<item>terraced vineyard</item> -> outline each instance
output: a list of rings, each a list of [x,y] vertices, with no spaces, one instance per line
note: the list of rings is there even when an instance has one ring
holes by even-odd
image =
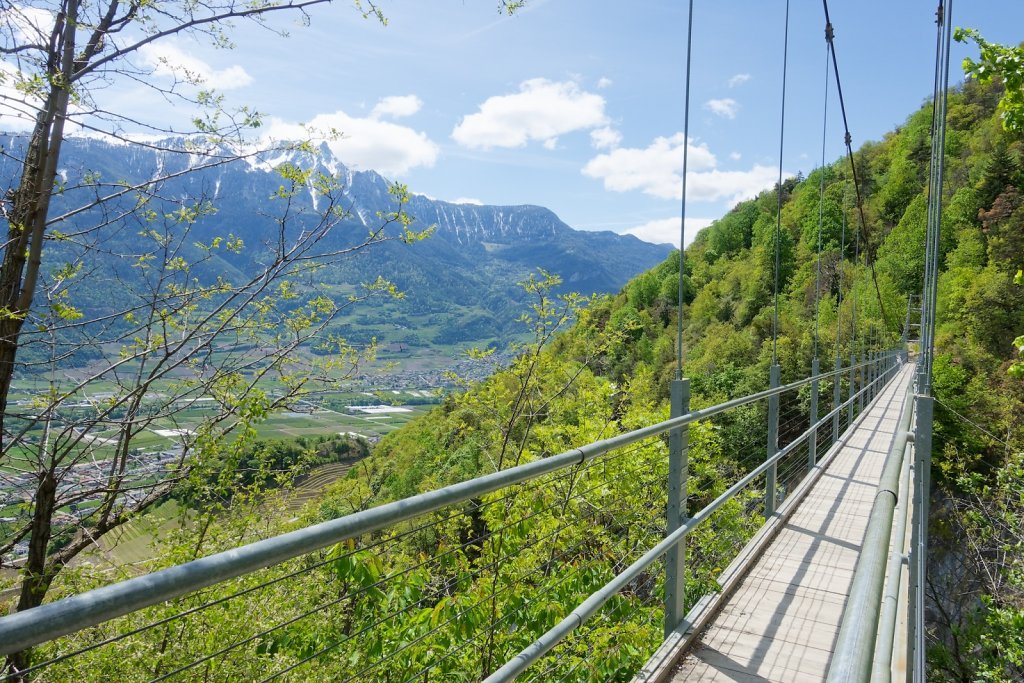
[[[178,502],[171,500],[146,513],[131,520],[103,537],[100,541],[101,550],[85,553],[81,556],[83,560],[97,565],[121,567],[143,563],[154,557],[153,540],[179,527],[181,517]]]
[[[287,502],[286,509],[290,512],[296,512],[300,510],[308,503],[318,497],[322,490],[330,484],[344,476],[352,467],[352,463],[331,463],[316,468],[310,472],[309,476],[295,486],[291,492],[287,494]]]

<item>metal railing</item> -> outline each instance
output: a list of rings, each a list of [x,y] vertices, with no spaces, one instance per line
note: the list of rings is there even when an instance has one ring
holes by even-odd
[[[621,678],[638,668],[704,593],[714,591],[717,574],[731,559],[891,377],[900,361],[898,352],[874,353],[859,363],[701,409],[690,410],[686,380],[673,387],[672,417],[656,424],[493,473],[75,595],[0,619],[0,655],[35,647],[30,669],[7,673],[7,680],[94,680],[109,675],[121,680],[207,679],[212,680],[306,680],[316,665],[316,676],[342,680],[511,680],[547,654],[545,665],[529,673],[537,680]],[[834,396],[830,412],[818,416],[819,397]],[[653,565],[668,552],[665,572]]]
[[[925,561],[933,399],[921,393],[922,376],[919,372],[908,388],[895,438],[886,459],[872,508],[827,679],[831,683],[890,681],[893,677],[924,681],[923,640],[924,627],[923,602],[923,566]],[[906,608],[906,633],[902,639],[897,632],[901,605]]]
[[[780,463],[804,446],[810,452],[808,441],[822,427],[855,404],[859,402],[858,414],[877,394],[880,389],[893,377],[901,359],[897,352],[889,352],[870,359],[854,368],[855,372],[851,373],[851,387],[859,380],[862,387],[858,390],[852,389],[846,402],[834,407],[832,411],[811,424],[808,429],[781,448],[777,448],[777,425],[769,424],[769,453],[774,453],[666,537],[613,579],[591,595],[560,622],[486,679],[486,683],[494,683],[513,680],[594,615],[609,600],[616,595],[673,548],[682,545],[686,539],[722,507],[750,486],[759,475],[766,474],[768,489],[765,495],[766,516],[774,515],[776,495],[780,493],[777,480],[771,473],[777,472]],[[807,380],[789,385],[769,398],[778,398],[785,390],[815,380],[813,376]],[[666,624],[666,634],[680,624]],[[769,417],[778,416],[778,409],[769,409]],[[772,384],[777,383],[777,372],[773,367]]]
[[[899,571],[904,559],[904,535],[898,532],[891,554],[890,545],[897,504],[901,505],[901,522],[906,523],[906,494],[910,484],[901,487],[901,481],[909,476],[910,462],[907,452],[912,449],[912,434],[910,430],[914,405],[914,392],[912,384],[908,389],[898,429],[884,464],[855,571],[828,677],[831,683],[874,680],[871,669],[875,666],[875,644],[884,640],[879,635],[883,601],[893,597],[889,604],[896,607],[895,597],[899,592]],[[886,633],[888,642],[879,652],[877,668],[887,676],[891,659],[896,610],[886,609],[886,618],[882,632]],[[891,569],[889,590],[885,592],[887,571]]]

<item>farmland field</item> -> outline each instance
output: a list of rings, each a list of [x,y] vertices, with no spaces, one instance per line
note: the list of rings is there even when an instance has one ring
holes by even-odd
[[[8,425],[19,434],[19,443],[10,445],[0,467],[0,526],[9,531],[23,524],[24,504],[34,490],[40,452],[46,442],[66,449],[62,479],[65,486],[95,486],[96,473],[107,471],[114,457],[127,457],[127,472],[135,487],[151,486],[175,466],[184,445],[203,423],[219,416],[221,428],[230,426],[235,417],[225,416],[225,407],[211,396],[181,394],[184,377],[172,373],[154,383],[140,413],[146,421],[135,428],[127,449],[120,451],[122,426],[120,414],[105,414],[124,395],[137,367],[131,360],[122,365],[116,375],[102,376],[104,361],[92,361],[80,367],[59,367],[33,375],[16,377],[11,388]],[[477,369],[456,346],[426,348],[413,345],[389,343],[380,346],[376,359],[361,365],[356,375],[334,377],[334,382],[292,401],[253,425],[257,438],[284,441],[342,436],[364,438],[371,444],[440,403],[443,387],[450,385],[449,372],[465,377]],[[81,559],[99,565],[132,565],[152,556],[152,539],[178,527],[182,515],[172,507],[161,506],[142,515],[107,536]],[[339,466],[315,471],[297,485],[284,506],[294,512],[330,482],[344,475],[346,469]],[[99,500],[85,495],[74,504],[60,507],[60,514],[82,518]],[[50,396],[62,396],[60,408],[46,422],[38,416]],[[272,400],[283,388],[269,376],[259,386]],[[17,562],[27,554],[27,545],[21,542],[5,555],[5,561]],[[104,356],[116,357],[118,348],[103,348]]]
[[[100,542],[100,549],[81,555],[80,560],[97,566],[110,568],[143,565],[152,558],[157,550],[153,541],[180,527],[181,509],[175,501],[169,501],[131,521],[103,537]],[[331,463],[315,468],[289,491],[270,492],[271,496],[283,496],[284,509],[291,513],[297,513],[307,504],[316,499],[324,489],[349,471],[351,464]]]

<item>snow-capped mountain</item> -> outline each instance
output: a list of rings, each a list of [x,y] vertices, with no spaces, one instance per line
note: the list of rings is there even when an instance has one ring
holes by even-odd
[[[120,192],[125,186],[157,181],[145,191],[149,206],[159,209],[203,198],[214,209],[198,221],[192,231],[197,240],[230,234],[242,238],[249,249],[210,267],[246,273],[266,256],[258,247],[276,240],[281,215],[290,216],[289,230],[302,230],[328,208],[330,200],[315,174],[299,180],[292,194],[283,198],[280,190],[292,187],[279,171],[283,166],[325,173],[335,178],[334,205],[344,210],[344,217],[327,237],[338,249],[357,242],[381,225],[398,206],[386,180],[374,171],[351,171],[326,147],[281,149],[267,152],[233,149],[184,140],[115,144],[86,137],[65,140],[59,172],[62,193],[54,199],[51,214],[57,215],[90,201],[93,196]],[[560,275],[565,289],[587,294],[618,291],[631,277],[665,259],[672,247],[650,244],[628,235],[573,230],[548,209],[537,206],[486,206],[449,203],[413,193],[404,209],[413,219],[411,230],[434,228],[433,236],[415,244],[385,243],[333,264],[320,276],[335,283],[357,283],[385,276],[407,292],[407,309],[414,313],[449,312],[463,306],[485,311],[492,329],[505,329],[516,317],[523,298],[516,284],[538,268]],[[142,199],[137,192],[124,192],[120,202],[80,213],[55,228],[65,233],[103,222],[113,251],[131,252],[143,224],[137,212],[129,210]],[[16,159],[26,143],[23,137],[5,136],[0,141],[8,155],[0,157],[0,181],[9,188],[19,173]]]

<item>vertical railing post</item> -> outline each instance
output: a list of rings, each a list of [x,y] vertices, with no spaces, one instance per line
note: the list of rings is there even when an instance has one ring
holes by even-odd
[[[868,356],[869,361],[868,370],[868,395],[865,399],[869,402],[875,396],[876,390],[876,386],[875,381],[877,377],[877,352],[874,350],[870,350]]]
[[[768,400],[768,431],[767,458],[773,457],[778,451],[779,395],[774,393]],[[766,476],[765,507],[765,518],[773,515],[776,509],[776,492],[777,464],[773,464],[767,469]],[[774,389],[780,386],[781,368],[778,364],[771,364],[770,369],[770,388]]]
[[[857,363],[857,355],[855,351],[851,351],[850,359],[850,363],[848,395],[849,403],[847,407],[847,427],[853,424],[855,404],[854,398],[856,394],[856,390],[855,367]]]
[[[885,375],[887,371],[887,367],[886,363],[887,359],[886,351],[880,350],[876,352],[876,376],[878,379],[878,390],[876,394],[881,390],[881,387],[885,385]]]
[[[882,352],[877,350],[873,354],[874,358],[873,363],[873,384],[875,387],[873,394],[877,396],[882,385],[882,381],[880,380],[882,373]]]
[[[671,431],[669,437],[669,453],[667,531],[671,533],[687,522],[688,439],[689,425]],[[685,615],[685,585],[686,541],[685,537],[665,554],[666,571],[664,632],[667,638],[681,623]],[[670,388],[671,417],[678,417],[689,413],[690,390],[689,379],[672,380]]]
[[[857,395],[857,414],[859,415],[863,413],[867,374],[866,376],[867,367],[866,364],[859,369],[859,378],[860,380]],[[868,352],[862,352],[859,356],[860,363],[866,363]]]
[[[841,401],[841,377],[839,373],[841,369],[841,359],[838,353],[835,360],[834,369],[836,372],[833,376],[833,410],[836,411],[833,416],[832,423],[832,444],[838,442],[839,438],[839,429],[840,415],[838,411]]]
[[[872,352],[869,350],[865,350],[862,361],[865,365],[863,371],[863,377],[861,409],[863,412],[863,405],[867,405],[871,401],[872,383]]]
[[[923,683],[924,661],[925,654],[924,643],[925,634],[924,623],[925,614],[924,585],[927,563],[928,527],[930,499],[930,478],[934,400],[932,396],[918,393],[916,397],[915,458],[914,521],[911,543],[910,581],[909,642],[910,655],[907,668],[914,673],[914,680]]]
[[[808,447],[809,451],[808,460],[809,468],[813,468],[816,463],[817,439],[818,406],[819,396],[819,383],[818,376],[820,372],[820,361],[816,356],[812,361],[811,371],[812,375],[810,405],[810,433],[808,441]]]

